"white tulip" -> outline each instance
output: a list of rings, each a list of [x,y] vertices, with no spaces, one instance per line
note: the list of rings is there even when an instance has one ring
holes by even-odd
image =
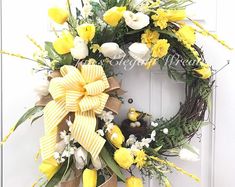
[[[143,62],[143,63],[147,61],[150,57],[150,50],[147,46],[146,44],[140,43],[134,43],[130,46],[129,47],[129,53],[131,57],[132,57],[139,62]]]
[[[49,94],[49,90],[48,92],[49,86],[49,81],[45,79],[37,79],[34,84],[34,91],[39,97],[46,96]]]
[[[98,157],[94,160],[92,157],[91,160],[93,165],[96,170],[99,170],[103,168],[102,159],[101,161],[100,157]]]
[[[199,158],[199,150],[197,148],[193,147],[191,147],[192,150],[186,148],[182,148],[179,153],[179,156],[181,160],[189,161],[194,162],[201,160]]]
[[[86,43],[83,39],[79,37],[75,37],[74,42],[74,48],[73,48],[69,51],[71,51],[71,56],[72,54],[73,58],[81,60],[82,59],[86,58],[88,56],[89,52],[88,47]]]
[[[85,149],[84,149],[81,147],[80,147],[75,151],[74,155],[76,162],[75,164],[77,169],[82,169],[86,166],[88,159],[87,161],[88,153]]]
[[[116,59],[120,59],[124,57],[125,55],[124,51],[121,49],[120,49],[118,44],[113,42],[110,42],[102,44],[100,48],[100,52],[106,57],[108,57],[115,60]]]
[[[150,21],[150,20],[149,16],[141,12],[135,13],[134,13],[130,11],[125,11],[123,16],[125,20],[125,23],[131,28],[135,30],[138,30],[143,28],[149,25]]]

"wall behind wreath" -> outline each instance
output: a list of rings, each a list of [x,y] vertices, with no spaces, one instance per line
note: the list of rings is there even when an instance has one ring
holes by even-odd
[[[235,106],[235,87],[234,83],[235,77],[235,54],[228,51],[210,39],[201,39],[199,42],[204,45],[204,49],[209,63],[218,69],[226,64],[227,60],[230,59],[230,65],[222,71],[216,75],[216,121],[214,160],[214,172],[212,186],[202,186],[205,187],[234,187],[235,167],[235,149],[233,148],[235,144],[235,124],[234,120]],[[33,53],[34,49],[26,39],[26,35],[29,34],[39,41],[43,41],[50,38],[48,32],[49,27],[47,13],[48,0],[35,1],[29,0],[23,0],[21,1],[13,0],[2,1],[2,47],[8,51],[18,52],[29,56]],[[10,138],[4,149],[2,157],[3,165],[1,165],[2,187],[10,187],[15,186],[16,182],[24,180],[29,184],[34,183],[35,176],[39,175],[37,168],[38,163],[34,162],[33,156],[37,152],[39,147],[38,140],[41,136],[43,132],[43,128],[38,121],[31,128],[29,124],[24,126],[16,132],[15,137]],[[33,85],[33,80],[28,78],[31,77],[31,66],[30,62],[26,62],[4,56],[2,62],[2,75],[3,79],[2,90],[3,94],[2,113],[3,120],[1,133],[6,134],[12,125],[27,107],[30,107],[35,99],[32,89]],[[206,9],[205,16],[214,17],[216,23],[213,27],[219,36],[227,41],[235,48],[234,25],[235,10],[233,10],[235,6],[235,2],[228,0],[206,0],[211,3],[211,8]],[[17,171],[23,171],[20,175],[16,176],[11,166],[17,166]],[[214,14],[214,3],[217,3],[216,14]],[[27,162],[22,163],[22,160],[27,160]]]

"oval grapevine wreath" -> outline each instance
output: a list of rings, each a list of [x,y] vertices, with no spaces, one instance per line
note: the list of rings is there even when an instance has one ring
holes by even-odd
[[[54,7],[49,9],[48,14],[53,21],[66,27],[62,32],[58,32],[53,28],[55,35],[53,42],[45,42],[45,46],[41,47],[32,37],[28,39],[38,48],[32,59],[18,54],[13,54],[2,50],[1,53],[37,62],[36,72],[44,71],[47,77],[39,83],[35,90],[40,97],[33,108],[28,110],[11,130],[2,143],[25,121],[33,116],[33,122],[44,115],[45,134],[40,140],[40,153],[42,161],[39,168],[43,176],[33,185],[50,187],[57,186],[78,186],[82,179],[84,187],[104,187],[117,186],[117,180],[125,182],[127,187],[142,187],[144,182],[141,178],[134,176],[133,170],[137,168],[142,176],[155,177],[159,180],[159,183],[167,187],[172,186],[165,175],[173,169],[194,179],[199,182],[199,178],[191,174],[167,160],[168,156],[179,156],[183,159],[197,160],[198,152],[195,148],[189,146],[190,139],[195,135],[202,125],[213,85],[211,66],[205,62],[202,50],[196,44],[196,32],[213,38],[224,46],[230,49],[225,43],[206,30],[197,22],[192,20],[186,16],[185,7],[191,4],[191,0],[144,0],[138,3],[131,0],[100,0],[99,2],[87,0],[82,0],[82,9],[76,9],[76,15],[72,14],[69,0],[67,0],[67,8]],[[127,118],[120,124],[114,123],[122,103],[123,91],[115,73],[115,69],[111,62],[123,60],[128,57],[143,67],[143,71],[149,70],[157,64],[166,69],[170,78],[185,82],[185,89],[186,97],[177,114],[169,119],[154,119],[151,115],[132,108],[127,112]],[[190,21],[193,26],[189,26],[185,21]],[[125,176],[123,170],[130,174]]]

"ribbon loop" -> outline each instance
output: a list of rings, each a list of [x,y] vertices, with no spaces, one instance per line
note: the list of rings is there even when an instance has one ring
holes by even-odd
[[[84,87],[86,90],[87,95],[97,95],[103,92],[106,88],[106,87],[102,80],[98,80],[98,81],[93,82],[86,85]]]
[[[63,85],[63,79],[59,77],[60,78],[52,79],[50,82],[49,91],[51,94],[53,99],[57,101],[63,97],[65,96],[66,91],[64,86]]]

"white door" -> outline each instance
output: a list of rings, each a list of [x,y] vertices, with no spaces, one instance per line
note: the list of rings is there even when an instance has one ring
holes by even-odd
[[[183,162],[176,158],[172,159],[174,163],[192,173],[197,174],[203,181],[199,184],[187,177],[176,172],[170,175],[173,187],[234,187],[233,181],[235,166],[233,159],[235,158],[235,150],[233,149],[235,140],[233,113],[235,112],[235,101],[234,96],[235,88],[234,84],[235,62],[235,56],[227,51],[210,39],[202,39],[198,42],[202,44],[209,64],[213,64],[216,69],[220,69],[225,64],[228,59],[231,60],[231,64],[226,68],[215,76],[216,80],[216,87],[212,101],[213,111],[207,116],[210,116],[214,124],[204,128],[193,140],[193,144],[201,149],[201,161],[195,163]],[[163,72],[156,68],[149,72],[140,67],[136,67],[130,71],[125,71],[123,78],[123,88],[129,91],[125,96],[125,103],[122,109],[121,117],[124,117],[126,112],[129,107],[133,106],[141,110],[152,113],[156,117],[170,117],[178,110],[180,101],[184,100],[184,85],[179,82],[175,82],[169,79],[164,71]],[[33,46],[27,41],[26,35],[28,34],[40,42],[50,38],[51,34],[47,16],[47,9],[51,2],[47,0],[36,1],[28,0],[8,0],[2,2],[2,47],[4,50],[21,53],[26,56],[30,56],[34,50]],[[34,157],[39,148],[39,139],[43,134],[43,126],[41,120],[31,126],[28,122],[22,125],[8,141],[3,149],[1,157],[1,177],[2,187],[23,187],[30,186],[40,175],[37,169],[39,163],[34,161]],[[17,120],[27,108],[32,106],[36,98],[33,93],[32,89],[33,85],[30,62],[4,56],[2,59],[2,98],[3,109],[2,113],[1,134],[7,134],[10,128]],[[197,7],[201,16],[196,15],[194,9],[190,10],[190,14],[201,22],[212,31],[216,32],[225,39],[235,46],[235,41],[233,27],[233,19],[235,16],[233,8],[235,4],[227,0],[199,0]],[[145,187],[158,187],[158,182],[154,180],[146,180]],[[130,97],[134,101],[131,105],[127,102]]]

